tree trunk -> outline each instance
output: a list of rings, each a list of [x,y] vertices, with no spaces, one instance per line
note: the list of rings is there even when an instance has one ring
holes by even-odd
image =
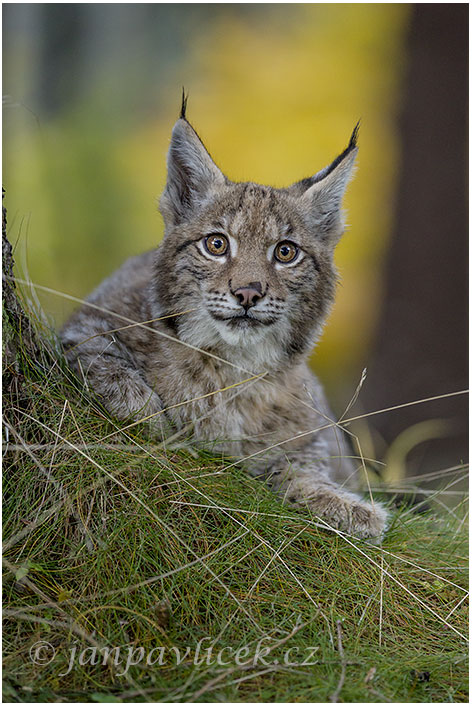
[[[468,58],[468,6],[459,4],[414,4],[410,39],[410,62],[404,107],[401,122],[402,152],[396,220],[385,276],[385,293],[376,342],[362,395],[363,406],[369,410],[466,389],[468,384],[467,327],[467,195],[466,187]],[[371,418],[372,425],[388,445],[405,429],[427,419],[438,418],[449,419],[449,430],[444,438],[422,443],[409,458],[415,474],[459,463],[467,457],[467,401],[464,395],[406,408]]]
[[[18,297],[13,273],[14,263],[12,248],[7,236],[7,212],[2,202],[2,299],[3,313],[2,324],[3,346],[3,376],[4,392],[18,396],[21,384],[23,364],[26,355],[29,360],[36,361],[39,356],[39,348],[35,332],[29,319],[24,310]],[[4,191],[2,191],[2,199],[4,196]]]

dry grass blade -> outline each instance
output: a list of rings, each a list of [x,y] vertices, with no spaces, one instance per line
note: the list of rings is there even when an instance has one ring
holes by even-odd
[[[335,703],[339,701],[340,693],[344,685],[346,674],[346,662],[343,645],[342,638],[342,632],[341,621],[337,619],[336,623],[338,646],[338,651],[340,656],[341,666],[341,671],[339,681],[336,690],[330,698],[330,702]]]

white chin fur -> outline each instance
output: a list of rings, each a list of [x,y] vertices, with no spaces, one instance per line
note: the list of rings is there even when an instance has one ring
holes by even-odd
[[[179,331],[179,335],[181,339],[199,348],[213,347],[222,342],[230,346],[236,346],[245,348],[261,342],[268,333],[268,327],[262,325],[257,327],[245,328],[233,328],[224,322],[216,320],[205,312],[198,311],[191,314],[186,320],[182,322]]]
[[[252,370],[259,372],[269,367],[275,366],[279,363],[282,352],[282,345],[286,328],[280,321],[277,328],[262,325],[256,328],[234,329],[223,322],[214,319],[204,311],[200,310],[191,314],[182,321],[179,330],[179,338],[197,348],[206,349],[210,347],[217,349],[222,358],[248,366]]]
[[[214,321],[213,324],[224,342],[232,346],[246,346],[255,344],[259,342],[265,337],[268,332],[268,328],[262,325],[256,327],[246,328],[233,328],[224,322],[218,321]]]

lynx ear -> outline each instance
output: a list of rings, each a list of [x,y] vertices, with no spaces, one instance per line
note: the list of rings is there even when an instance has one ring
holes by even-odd
[[[357,142],[359,124],[358,122],[352,133],[348,147],[330,164],[312,177],[303,180],[291,186],[291,192],[298,195],[300,203],[317,235],[326,241],[337,242],[343,231],[344,226],[341,207],[344,194],[348,183],[353,175],[354,165],[358,151]]]
[[[226,183],[226,178],[213,161],[196,132],[185,117],[185,98],[184,100],[181,116],[174,126],[167,161],[167,183],[163,194],[161,198],[160,207],[166,223],[174,225],[186,218],[190,212],[203,203],[212,187]]]

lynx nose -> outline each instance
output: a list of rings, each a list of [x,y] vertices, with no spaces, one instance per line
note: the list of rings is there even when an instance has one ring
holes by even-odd
[[[262,286],[260,282],[250,282],[247,286],[241,287],[232,292],[238,301],[240,305],[244,307],[246,311],[257,303],[262,297]]]

